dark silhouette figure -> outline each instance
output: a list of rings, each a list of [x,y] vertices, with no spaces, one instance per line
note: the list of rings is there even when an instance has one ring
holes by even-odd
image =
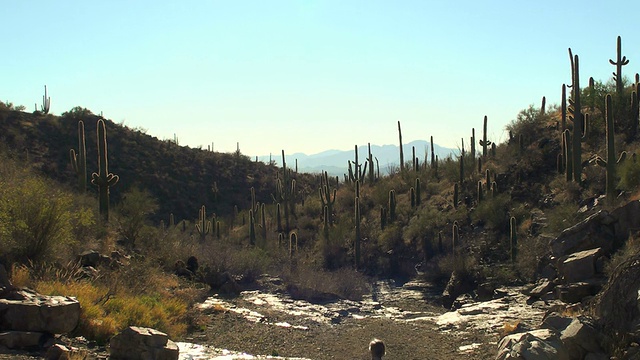
[[[369,350],[371,354],[371,359],[374,360],[382,360],[382,358],[385,354],[385,346],[383,342],[378,339],[374,339],[370,342],[369,346]]]

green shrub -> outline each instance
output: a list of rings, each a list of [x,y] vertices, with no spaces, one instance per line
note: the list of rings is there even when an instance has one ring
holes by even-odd
[[[71,222],[74,217],[71,212],[72,199],[70,195],[50,186],[46,180],[36,177],[30,177],[20,173],[0,182],[0,216],[4,225],[1,230],[0,246],[4,254],[12,260],[25,262],[30,260],[36,262],[47,260],[58,254],[62,246],[72,242],[72,229]]]
[[[620,178],[619,186],[620,190],[633,191],[640,187],[640,162],[635,161],[635,162],[631,159],[626,159],[618,168],[618,174]]]
[[[504,229],[508,227],[509,216],[507,211],[510,198],[509,194],[499,194],[494,197],[489,196],[484,200],[478,204],[474,211],[471,213],[471,217],[474,222],[482,222],[487,228],[496,229]]]
[[[117,214],[115,217],[115,222],[117,231],[129,247],[135,247],[137,241],[146,235],[147,240],[153,233],[147,219],[159,208],[157,202],[148,191],[142,190],[135,187],[126,192],[123,196],[121,201],[117,207]]]

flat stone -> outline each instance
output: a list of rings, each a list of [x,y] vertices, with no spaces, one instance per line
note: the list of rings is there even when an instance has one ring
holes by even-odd
[[[176,360],[179,356],[179,350],[176,344],[169,339],[167,335],[154,329],[131,326],[112,338],[110,342],[110,355],[112,359],[133,360],[133,359],[150,360]]]
[[[46,338],[46,334],[41,332],[19,331],[8,331],[0,333],[0,345],[4,346],[10,349],[21,349],[39,347],[43,343]]]
[[[560,268],[560,273],[562,280],[569,283],[582,281],[593,278],[596,274],[596,260],[602,256],[602,248],[596,248],[594,249],[586,250],[570,254],[562,262]]]
[[[49,296],[41,295],[27,289],[17,290],[5,299],[0,299],[0,328],[12,330],[32,332],[47,332],[53,334],[62,334],[70,332],[75,329],[78,323],[80,314],[80,304],[75,298],[60,296]]]

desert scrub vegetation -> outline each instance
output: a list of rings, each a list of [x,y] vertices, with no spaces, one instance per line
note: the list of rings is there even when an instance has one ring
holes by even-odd
[[[136,275],[115,273],[107,274],[96,279],[83,278],[77,264],[69,264],[64,268],[48,264],[42,264],[30,268],[24,265],[13,266],[11,273],[13,285],[29,287],[43,294],[69,296],[77,298],[81,306],[80,321],[75,333],[102,344],[106,343],[110,337],[131,325],[151,327],[167,333],[174,338],[179,338],[185,334],[190,324],[194,326],[196,317],[190,311],[190,307],[197,301],[201,300],[204,292],[187,284],[181,284],[176,277],[148,264],[131,264],[135,269],[148,268],[142,271],[135,271]],[[130,282],[135,278],[135,283]]]

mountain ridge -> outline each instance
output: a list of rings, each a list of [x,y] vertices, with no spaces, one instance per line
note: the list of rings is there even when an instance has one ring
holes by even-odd
[[[348,161],[355,161],[355,145],[353,150],[342,150],[332,149],[326,150],[313,154],[307,154],[300,152],[288,155],[285,151],[285,160],[290,168],[294,168],[297,160],[298,172],[315,173],[326,171],[329,175],[336,176],[340,176],[348,172]],[[386,144],[384,145],[371,145],[371,151],[373,156],[378,159],[381,174],[382,173],[387,174],[394,168],[399,167],[399,145]],[[429,141],[423,140],[416,140],[402,145],[405,163],[411,162],[412,154],[412,149],[415,148],[416,156],[422,164],[426,156],[430,162],[431,145]],[[434,143],[434,153],[441,159],[460,154],[458,149],[447,148]],[[272,155],[257,156],[258,160],[267,163],[271,161],[279,165],[282,161],[281,155],[276,156]],[[358,159],[362,164],[368,156],[368,145],[360,145],[358,148]]]

